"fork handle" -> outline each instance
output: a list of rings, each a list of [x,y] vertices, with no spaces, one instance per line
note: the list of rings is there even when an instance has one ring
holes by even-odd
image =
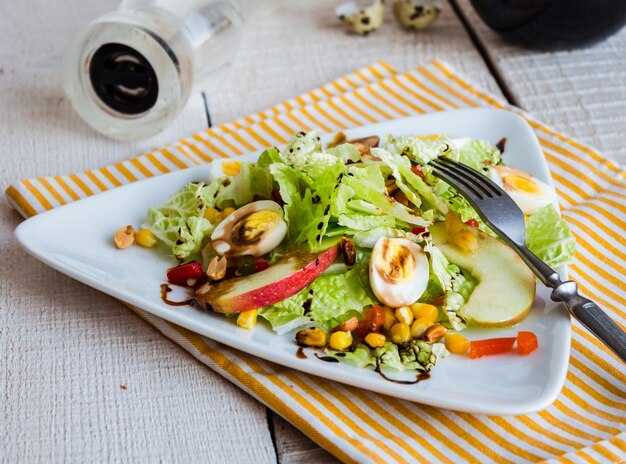
[[[520,256],[529,267],[542,282],[546,287],[555,288],[562,283],[557,272],[550,267],[527,248],[513,243],[513,249],[518,251]]]
[[[554,301],[560,301],[565,303],[570,313],[619,357],[626,363],[626,333],[596,304],[592,301],[579,295],[576,282],[570,281],[562,282],[557,272],[550,267],[525,247],[518,246],[513,248],[517,249],[520,256],[545,285],[553,289],[551,297]]]
[[[626,333],[597,305],[593,301],[576,294],[565,301],[570,313],[619,357],[626,363]]]

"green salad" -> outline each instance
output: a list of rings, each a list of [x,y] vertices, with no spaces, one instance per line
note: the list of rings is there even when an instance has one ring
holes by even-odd
[[[452,139],[445,136],[368,137],[347,142],[341,134],[325,148],[316,132],[296,134],[284,148],[266,148],[255,163],[230,160],[214,164],[206,180],[188,184],[160,206],[149,209],[142,231],[170,250],[179,265],[167,271],[168,282],[193,288],[195,302],[201,309],[223,313],[244,329],[252,329],[259,320],[265,320],[277,334],[293,333],[298,344],[323,351],[323,358],[388,372],[411,370],[427,373],[436,362],[450,353],[468,353],[469,343],[461,333],[467,326],[506,327],[520,322],[530,310],[535,292],[535,278],[520,258],[491,232],[464,198],[453,187],[434,176],[428,163],[436,157],[447,157],[466,164],[492,178],[510,194],[526,215],[527,247],[553,268],[570,263],[576,246],[567,225],[556,210],[554,190],[528,173],[504,166],[502,152],[484,140]]]

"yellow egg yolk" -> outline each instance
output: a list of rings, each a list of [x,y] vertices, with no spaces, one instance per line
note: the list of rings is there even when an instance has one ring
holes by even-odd
[[[544,194],[540,186],[536,184],[533,180],[528,178],[516,175],[509,175],[502,178],[503,184],[506,190],[510,190],[527,193],[532,195],[541,196]],[[510,187],[508,189],[506,187]]]
[[[260,239],[262,235],[275,229],[280,223],[282,219],[278,212],[269,210],[263,210],[252,213],[238,222],[233,228],[232,238],[234,242],[243,245],[255,242]]]
[[[380,255],[381,260],[376,260],[376,268],[378,273],[386,282],[393,283],[398,283],[410,278],[414,275],[416,268],[416,264],[415,259],[410,249],[394,241],[386,240],[382,247]]]
[[[223,171],[224,175],[229,176],[233,176],[239,173],[241,169],[242,163],[243,162],[237,161],[225,161],[227,162],[223,162],[221,166]]]

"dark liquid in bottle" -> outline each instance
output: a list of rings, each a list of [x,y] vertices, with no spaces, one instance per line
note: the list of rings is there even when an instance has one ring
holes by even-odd
[[[543,50],[554,50],[569,49],[593,44],[613,34],[626,24],[626,0],[471,0],[475,9],[486,24],[506,38],[521,45],[531,48]]]

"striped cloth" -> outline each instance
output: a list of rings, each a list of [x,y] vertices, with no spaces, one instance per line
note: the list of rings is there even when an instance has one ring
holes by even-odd
[[[394,399],[287,369],[218,344],[135,308],[135,312],[206,365],[276,411],[343,462],[529,462],[544,461],[583,462],[623,462],[626,455],[626,371],[622,363],[574,321],[570,367],[562,393],[552,406],[538,413],[514,417],[491,417],[453,412]],[[551,129],[529,115],[463,80],[447,65],[438,61],[401,75],[382,61],[263,112],[195,134],[155,151],[113,165],[82,173],[24,180],[9,187],[7,193],[12,204],[27,217],[67,203],[130,182],[285,142],[295,131],[318,128],[328,132],[405,116],[457,108],[488,106],[507,109],[523,116],[536,131],[557,187],[563,213],[578,241],[578,255],[569,271],[584,293],[601,304],[623,328],[626,324],[626,241],[626,171],[594,150]]]

